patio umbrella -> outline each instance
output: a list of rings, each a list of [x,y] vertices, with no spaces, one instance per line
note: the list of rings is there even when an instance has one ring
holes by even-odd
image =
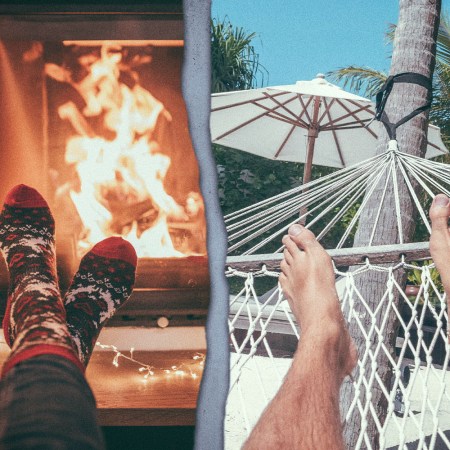
[[[348,92],[325,80],[324,75],[318,74],[315,79],[308,81],[299,81],[295,84],[221,93],[212,95],[211,124],[212,142],[242,150],[271,159],[305,163],[303,183],[310,181],[312,164],[341,168],[346,167],[374,156],[378,138],[382,125],[376,121],[372,122],[375,106],[370,100]],[[428,143],[426,158],[431,158],[448,152],[441,139],[439,128],[430,125],[428,132]]]

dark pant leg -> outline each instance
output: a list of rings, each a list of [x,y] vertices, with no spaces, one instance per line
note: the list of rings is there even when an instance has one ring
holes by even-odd
[[[54,355],[42,355],[23,361],[11,369],[0,382],[0,449],[24,450],[28,449],[51,450],[65,450],[104,449],[102,434],[97,422],[95,400],[84,376],[74,364],[62,357]]]

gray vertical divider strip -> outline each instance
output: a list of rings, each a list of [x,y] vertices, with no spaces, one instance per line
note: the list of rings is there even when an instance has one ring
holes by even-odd
[[[200,185],[206,208],[208,253],[211,285],[210,290],[210,301],[206,331],[207,341],[207,355],[197,408],[196,435],[195,450],[207,450],[224,449],[224,420],[225,404],[229,383],[229,356],[227,322],[228,312],[228,286],[224,273],[227,243],[224,224],[217,193],[217,172],[211,149],[211,142],[209,126],[210,104],[210,23],[211,5],[210,1],[184,0],[184,11],[185,43],[182,84],[184,97],[188,111],[190,133],[200,169]]]

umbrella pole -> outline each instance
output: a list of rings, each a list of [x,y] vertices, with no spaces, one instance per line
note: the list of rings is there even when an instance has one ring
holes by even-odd
[[[315,145],[315,141],[318,136],[319,130],[318,118],[321,101],[321,98],[316,96],[314,99],[313,110],[313,114],[311,122],[308,131],[308,140],[306,157],[303,176],[302,184],[307,184],[311,180],[312,166]],[[300,216],[304,216],[307,212],[307,207],[300,207]],[[303,226],[306,222],[306,216],[299,221]],[[306,189],[302,192],[306,193],[308,189]]]
[[[302,184],[307,184],[311,179],[312,165],[314,150],[316,135],[310,134],[312,129],[308,129],[308,143],[305,163],[304,168],[304,172],[303,177]]]

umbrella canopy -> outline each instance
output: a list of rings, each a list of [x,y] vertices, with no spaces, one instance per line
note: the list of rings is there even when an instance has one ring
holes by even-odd
[[[366,125],[373,119],[375,106],[370,100],[345,91],[325,80],[323,74],[318,74],[316,78],[310,81],[299,81],[295,84],[240,91],[212,94],[211,125],[212,142],[242,150],[271,159],[305,163],[304,183],[308,182],[310,177],[311,164],[340,168],[352,165],[374,156],[378,137],[383,125],[376,121]],[[429,125],[426,159],[448,153],[441,139],[439,128]]]

